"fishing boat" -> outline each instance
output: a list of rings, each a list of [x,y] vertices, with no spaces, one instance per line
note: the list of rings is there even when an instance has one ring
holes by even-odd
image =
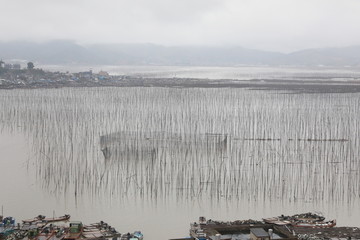
[[[262,220],[266,223],[278,225],[282,226],[285,225],[290,225],[292,222],[288,220],[285,220],[281,218],[275,217],[271,218],[266,218]]]
[[[12,217],[8,217],[2,218],[4,217],[0,216],[0,239],[4,238],[9,235],[15,231],[15,219]]]
[[[143,240],[143,233],[142,235],[141,231],[135,231],[133,234],[134,237],[139,240]]]
[[[135,232],[131,234],[132,233],[128,233],[121,235],[121,238],[119,239],[124,240],[143,240],[143,233],[142,235],[141,231],[135,231]]]
[[[122,235],[113,227],[112,227],[108,224],[102,221],[88,225],[84,225],[82,237],[85,239],[112,239],[120,237]]]
[[[63,227],[59,227],[56,231],[55,236],[57,237],[55,238],[62,239],[63,237],[66,232],[65,228]]]
[[[323,228],[334,227],[336,224],[336,220],[327,221],[323,221],[326,219],[323,216],[315,213],[307,212],[309,213],[296,214],[292,216],[286,216],[282,215],[277,217],[268,218],[264,218],[263,221],[266,223],[278,225],[291,225],[295,227],[314,227]]]
[[[44,220],[45,218],[45,216],[43,215],[39,215],[31,219],[22,220],[23,223],[32,224],[30,223],[40,222]]]
[[[41,220],[48,223],[55,222],[66,221],[70,219],[70,215],[69,214],[65,214],[64,216],[49,218],[45,218]]]
[[[301,227],[318,228],[330,228],[336,226],[336,221],[334,218],[334,220],[323,222],[301,222],[301,221],[294,223],[292,223],[292,226],[297,227]]]
[[[36,240],[50,240],[56,233],[55,228],[51,227],[47,226],[49,227],[45,227],[39,232],[38,233],[36,236]]]
[[[75,222],[70,222],[69,226],[69,230],[68,231],[65,235],[63,239],[66,240],[75,240],[81,238],[83,231],[83,226],[82,222],[78,221],[73,221]]]
[[[297,214],[289,217],[298,221],[305,222],[323,222],[325,219],[325,217],[319,214],[315,213],[308,212],[308,213]]]

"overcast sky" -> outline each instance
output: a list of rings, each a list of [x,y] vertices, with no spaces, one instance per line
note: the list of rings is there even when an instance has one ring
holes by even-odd
[[[337,47],[355,45],[360,45],[360,0],[0,0],[0,41],[22,40],[35,41],[39,42],[58,39],[73,40],[80,44],[103,43],[152,43],[171,46],[178,45],[238,46],[257,49],[270,50],[287,52],[306,48],[329,47]]]

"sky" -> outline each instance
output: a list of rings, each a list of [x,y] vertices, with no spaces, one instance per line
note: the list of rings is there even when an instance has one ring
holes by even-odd
[[[338,47],[360,45],[360,0],[30,0],[0,0],[0,41],[27,41],[44,42],[54,40],[72,40],[82,45],[101,43],[150,43],[168,46],[190,45],[201,46],[238,46],[255,49],[288,52],[309,48]]]

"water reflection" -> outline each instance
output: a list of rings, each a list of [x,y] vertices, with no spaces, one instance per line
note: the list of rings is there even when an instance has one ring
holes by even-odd
[[[20,129],[32,139],[38,179],[44,188],[55,194],[92,195],[128,196],[152,199],[165,198],[173,194],[178,199],[203,197],[270,201],[295,201],[313,202],[326,200],[351,202],[360,196],[359,155],[360,117],[359,94],[286,95],[278,92],[252,91],[241,89],[184,89],[150,88],[79,88],[75,89],[25,90],[1,91],[0,96],[1,109],[0,114],[1,129]]]

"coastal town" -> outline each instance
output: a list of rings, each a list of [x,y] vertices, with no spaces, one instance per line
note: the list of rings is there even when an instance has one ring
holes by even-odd
[[[214,83],[216,87],[231,87],[227,81],[222,80],[216,81],[207,79],[185,78],[158,78],[154,77],[150,78],[146,78],[136,75],[114,75],[102,70],[96,73],[90,69],[86,71],[72,73],[68,71],[64,72],[43,70],[35,67],[34,63],[28,62],[26,67],[22,67],[18,62],[13,64],[0,60],[0,89],[25,89],[48,88],[77,87],[161,87],[214,87]],[[235,87],[245,87],[250,86],[246,83],[237,83]]]
[[[4,61],[0,60],[0,89],[27,88],[65,87],[68,86],[95,86],[108,85],[112,82],[117,82],[124,79],[126,76],[110,76],[108,72],[102,71],[93,74],[92,70],[77,73],[63,72],[55,71],[57,72],[46,71],[42,69],[36,68],[32,62],[28,62],[26,68],[21,68],[20,64],[5,63]]]

